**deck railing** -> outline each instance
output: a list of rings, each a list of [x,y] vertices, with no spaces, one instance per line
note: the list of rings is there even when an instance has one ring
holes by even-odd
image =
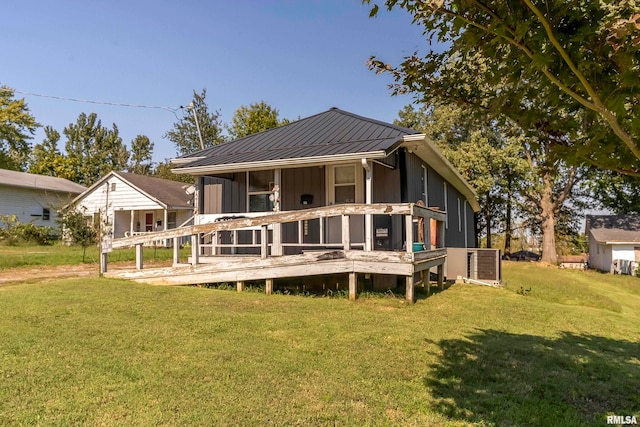
[[[109,248],[103,247],[102,270],[106,272],[106,252],[112,248],[136,246],[136,267],[142,270],[142,246],[158,240],[174,239],[174,264],[179,263],[179,246],[176,240],[189,236],[191,241],[191,264],[198,265],[201,254],[201,236],[213,236],[225,231],[233,233],[243,230],[255,230],[251,243],[242,246],[259,248],[260,257],[283,256],[283,247],[297,247],[340,248],[346,250],[358,247],[366,251],[374,251],[372,219],[374,215],[404,216],[404,252],[413,253],[413,241],[425,242],[428,249],[433,249],[431,242],[436,242],[435,248],[443,248],[446,213],[434,208],[427,208],[411,203],[377,203],[375,204],[352,204],[336,205],[300,210],[281,212],[271,212],[256,216],[239,218],[229,218],[228,220],[188,226],[164,231],[152,232],[111,240]],[[318,243],[305,243],[301,238],[304,221],[319,220],[321,229]],[[325,230],[323,229],[326,219],[339,216],[341,241],[329,243],[324,238]],[[355,242],[351,240],[351,216],[364,216],[364,242]],[[283,242],[282,225],[289,223],[298,224],[298,242]],[[206,245],[212,248],[215,256],[215,249],[221,247],[240,247],[237,241],[227,244],[217,242]],[[423,227],[417,227],[421,235],[416,235],[414,228],[415,222],[422,223]],[[244,214],[240,213],[227,216],[240,216]],[[431,239],[434,232],[438,239]]]

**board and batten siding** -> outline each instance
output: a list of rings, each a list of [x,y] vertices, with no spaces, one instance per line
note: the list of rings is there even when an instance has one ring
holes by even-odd
[[[400,163],[404,165],[403,180],[403,202],[413,203],[423,199],[422,188],[422,181],[425,167],[427,172],[427,197],[426,206],[431,207],[436,207],[447,212],[447,219],[445,233],[445,246],[450,247],[476,247],[474,219],[473,211],[463,195],[421,159],[415,154],[403,151]]]
[[[42,226],[57,227],[58,214],[57,210],[69,202],[75,195],[50,191],[32,189],[0,185],[0,214],[8,216],[15,215],[19,223],[31,223],[37,226]],[[43,209],[49,209],[49,220],[43,219]]]

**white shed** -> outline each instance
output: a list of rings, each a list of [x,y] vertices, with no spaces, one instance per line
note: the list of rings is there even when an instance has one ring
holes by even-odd
[[[57,226],[58,210],[69,202],[74,197],[86,190],[84,186],[65,179],[54,177],[0,169],[0,214],[8,216],[15,215],[19,223],[32,223],[38,226]]]
[[[112,171],[74,199],[72,203],[84,211],[85,215],[96,218],[106,212],[108,220],[112,227],[114,239],[153,231],[160,231],[175,228],[188,221],[193,216],[193,195],[187,191],[190,186],[184,183],[153,177],[122,172]]]
[[[590,267],[603,271],[619,272],[633,274],[636,266],[640,263],[640,215],[588,215],[586,221],[586,228],[585,233],[589,241],[589,257]]]

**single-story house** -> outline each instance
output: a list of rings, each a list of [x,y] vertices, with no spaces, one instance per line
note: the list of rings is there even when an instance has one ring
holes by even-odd
[[[587,215],[585,233],[589,242],[589,264],[591,268],[616,273],[624,273],[633,274],[635,270],[632,265],[637,265],[640,260],[640,215]]]
[[[414,130],[368,118],[332,107],[327,111],[284,125],[174,159],[174,173],[196,176],[198,214],[194,223],[203,224],[230,218],[249,217],[272,211],[289,211],[345,204],[418,203],[447,213],[441,242],[444,247],[473,248],[477,246],[475,214],[480,209],[474,190],[426,136]],[[371,218],[363,215],[350,217],[351,246],[375,250],[400,251],[412,242],[405,242],[406,223],[399,216],[375,215]],[[342,243],[340,218],[326,218],[326,220],[307,220],[299,224],[283,224],[282,236],[285,255],[299,253],[322,244],[326,246]],[[214,237],[213,245],[233,242],[248,245],[253,241],[249,232],[234,235],[231,240],[222,236]],[[252,253],[250,248],[240,248],[237,253]],[[468,268],[462,266],[460,274],[467,276]],[[427,249],[436,245],[435,240],[426,244]]]
[[[7,216],[15,215],[18,223],[32,223],[38,226],[57,226],[58,210],[67,204],[73,198],[84,191],[86,187],[63,178],[52,177],[9,170],[0,169],[0,214]]]
[[[170,180],[124,172],[112,171],[106,175],[75,198],[71,203],[88,217],[93,217],[96,221],[101,215],[107,219],[113,233],[112,238],[118,238],[176,228],[189,220],[193,215],[193,186],[183,183]]]

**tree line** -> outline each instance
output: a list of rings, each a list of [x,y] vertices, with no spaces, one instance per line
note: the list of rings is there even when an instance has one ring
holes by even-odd
[[[51,126],[44,126],[45,138],[40,143],[30,144],[37,128],[42,127],[30,112],[24,99],[14,99],[14,90],[6,86],[0,86],[0,168],[65,178],[88,187],[113,169],[177,180],[190,180],[191,177],[172,174],[169,159],[158,163],[153,162],[154,142],[146,135],[137,135],[127,146],[120,136],[117,125],[104,126],[96,113],[80,113],[75,123],[71,123],[60,132]],[[178,157],[201,150],[201,141],[205,148],[287,123],[288,119],[280,119],[278,110],[262,101],[238,108],[233,114],[232,121],[228,124],[222,123],[220,111],[210,111],[206,101],[206,88],[199,92],[193,91],[193,99],[182,115],[163,136],[174,143]]]
[[[478,219],[489,247],[494,229],[503,232],[507,251],[515,217],[533,232],[542,236],[542,260],[556,263],[557,235],[575,228],[577,208],[585,202],[596,203],[617,213],[640,213],[640,8],[635,1],[498,0],[475,1],[459,0],[374,0],[363,0],[370,8],[370,17],[377,17],[381,9],[406,11],[423,31],[426,41],[423,52],[418,49],[394,66],[373,55],[368,62],[371,71],[390,75],[394,80],[392,94],[413,94],[418,105],[418,118],[412,108],[403,112],[400,121],[406,124],[421,118],[425,123],[414,124],[431,135],[476,189],[481,200],[482,212]]]

